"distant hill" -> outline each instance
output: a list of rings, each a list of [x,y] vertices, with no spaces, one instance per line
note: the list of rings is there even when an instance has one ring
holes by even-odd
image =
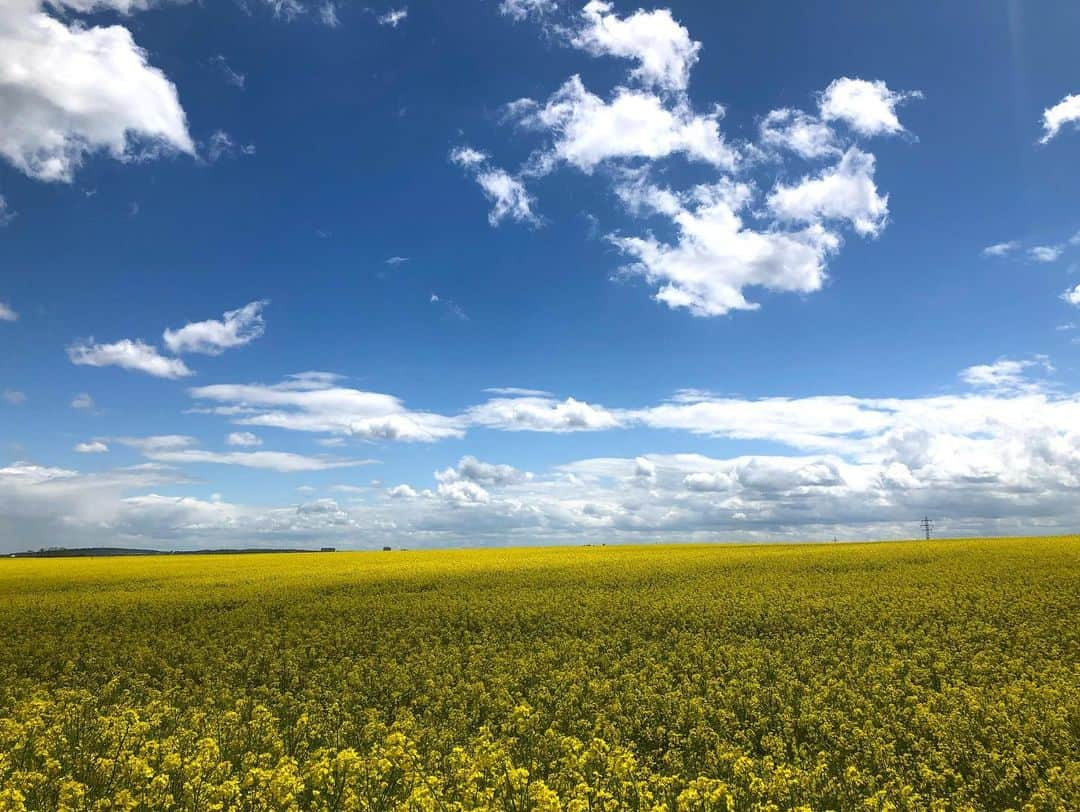
[[[87,557],[145,556],[251,554],[333,552],[335,548],[307,549],[294,548],[284,549],[244,548],[170,551],[130,548],[98,547],[87,547],[85,548],[49,548],[32,551],[26,551],[8,554],[9,558],[40,558]]]

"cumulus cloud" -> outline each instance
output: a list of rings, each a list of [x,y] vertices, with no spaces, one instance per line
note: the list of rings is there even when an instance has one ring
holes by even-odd
[[[19,390],[9,389],[5,389],[0,394],[0,396],[8,405],[17,406],[23,405],[27,399],[25,393]]]
[[[1039,143],[1045,144],[1057,136],[1066,125],[1076,125],[1080,120],[1080,94],[1067,95],[1058,103],[1044,110],[1042,121],[1044,134]]]
[[[461,146],[452,150],[450,157],[451,161],[463,167],[470,167],[479,165],[485,162],[488,158],[487,154],[468,146]]]
[[[552,171],[559,163],[567,163],[588,174],[605,162],[638,158],[654,160],[677,154],[721,168],[732,169],[737,161],[737,154],[723,139],[718,124],[723,112],[720,107],[707,114],[696,114],[684,98],[669,102],[648,91],[622,87],[616,88],[609,102],[587,90],[580,77],[575,74],[542,105],[530,100],[520,100],[508,107],[508,116],[527,129],[551,133],[554,137],[551,146],[534,157],[532,171],[540,174]]]
[[[50,545],[87,546],[96,543],[125,543],[121,531],[133,529],[125,526],[125,496],[131,492],[168,484],[177,485],[187,481],[182,477],[155,467],[117,470],[94,474],[85,474],[64,468],[45,466],[26,461],[19,461],[0,469],[0,548],[8,552]],[[176,533],[175,525],[139,523],[139,530],[152,538]]]
[[[1045,358],[1003,359],[963,370],[961,380],[973,390],[957,394],[907,398],[812,397],[744,399],[684,390],[665,404],[618,411],[591,404],[595,430],[640,427],[696,433],[738,442],[767,441],[774,452],[722,455],[642,453],[621,457],[575,459],[538,472],[466,455],[454,465],[408,483],[357,490],[347,506],[327,499],[269,508],[159,494],[162,484],[179,487],[184,475],[161,465],[205,463],[265,466],[274,470],[317,470],[322,458],[259,460],[200,450],[192,438],[180,435],[109,439],[109,444],[129,444],[156,462],[92,475],[25,462],[0,469],[0,540],[88,544],[102,538],[176,545],[224,545],[241,541],[288,545],[299,540],[419,547],[455,543],[486,544],[677,539],[798,539],[843,536],[855,538],[912,536],[917,517],[930,513],[949,534],[1069,531],[1080,521],[1080,397],[1033,383],[1052,370]],[[499,427],[508,430],[562,431],[557,400],[523,398],[518,413],[499,402]],[[295,392],[334,389],[337,380],[321,372],[292,379]]]
[[[883,80],[869,81],[857,78],[841,77],[831,83],[820,96],[819,109],[822,119],[829,121],[843,121],[857,133],[863,136],[893,135],[905,132],[896,114],[896,107],[906,101],[923,97],[919,91],[897,92],[889,89]]]
[[[85,341],[75,343],[67,348],[67,354],[73,364],[97,367],[116,366],[129,370],[142,372],[157,377],[169,379],[177,379],[195,374],[180,359],[170,358],[161,355],[156,348],[141,341],[125,339],[112,343],[105,344],[95,343],[92,338]]]
[[[1053,373],[1055,369],[1045,356],[1037,356],[1027,359],[1017,359],[1001,358],[990,364],[974,365],[961,371],[960,378],[966,383],[974,387],[1006,391],[1040,391],[1045,388],[1043,382],[1031,379],[1030,372],[1039,371],[1046,373]]]
[[[676,21],[668,9],[640,10],[623,19],[613,12],[613,4],[599,0],[589,0],[581,11],[581,26],[571,36],[570,40],[573,45],[594,55],[607,55],[635,60],[639,65],[630,73],[633,78],[645,85],[652,85],[668,91],[684,91],[688,85],[691,68],[697,60],[701,45],[691,39],[688,30]]]
[[[1057,245],[1052,246],[1035,246],[1029,249],[1028,253],[1030,258],[1035,261],[1045,263],[1050,263],[1055,261],[1060,258],[1064,250],[1063,246]]]
[[[728,143],[720,127],[725,110],[719,103],[703,111],[696,109],[686,90],[701,47],[667,9],[642,10],[620,17],[606,0],[590,0],[568,25],[553,23],[534,3],[504,3],[501,10],[516,19],[539,17],[546,34],[595,56],[616,56],[634,63],[624,78],[604,97],[589,90],[579,74],[570,77],[544,101],[524,97],[505,105],[503,120],[545,137],[519,170],[521,177],[543,178],[566,166],[605,179],[633,215],[665,221],[662,231],[625,229],[605,236],[629,261],[622,274],[640,276],[655,288],[656,301],[703,317],[759,308],[749,297],[751,289],[806,294],[823,288],[830,258],[841,249],[846,227],[863,237],[877,237],[888,223],[888,195],[879,192],[875,179],[876,157],[857,146],[858,138],[907,133],[896,114],[899,105],[922,94],[892,90],[884,81],[839,77],[818,95],[818,115],[787,107],[771,111],[759,123],[759,143]],[[698,172],[716,173],[691,188],[664,188],[655,177],[685,177],[685,170],[669,171],[676,160],[698,164]],[[792,155],[809,162],[833,157],[836,163],[790,184],[781,164]],[[475,175],[490,166],[488,154],[471,147],[453,151],[452,159]],[[514,208],[505,203],[492,211],[491,222],[500,222]],[[756,175],[775,173],[764,183]],[[531,206],[515,219],[527,219]]]
[[[1061,298],[1068,303],[1075,306],[1080,307],[1080,283],[1074,287],[1067,290],[1063,293]]]
[[[430,442],[463,435],[463,427],[459,419],[428,412],[410,411],[397,397],[339,386],[337,376],[326,373],[302,373],[277,384],[222,384],[193,388],[190,394],[199,401],[218,404],[207,409],[212,412],[230,417],[237,424],[252,426],[267,426],[300,431],[341,435],[366,440],[394,440],[408,442]]]
[[[858,234],[865,236],[877,236],[884,229],[888,215],[888,196],[879,196],[874,179],[875,157],[852,146],[843,156],[838,164],[823,171],[817,176],[804,178],[793,186],[778,185],[769,196],[767,204],[781,220],[815,223],[821,220],[847,220]]]
[[[495,398],[469,409],[466,414],[467,421],[474,425],[507,431],[542,431],[559,433],[610,429],[620,427],[621,417],[617,412],[570,398],[560,401],[549,397],[526,396],[507,398]]]
[[[1020,247],[1020,243],[1014,240],[990,245],[984,248],[981,253],[987,257],[1002,257],[1014,252]]]
[[[76,453],[91,454],[105,453],[109,451],[109,446],[105,443],[100,441],[79,442],[72,448]]]
[[[252,302],[239,309],[225,312],[221,320],[210,320],[189,323],[177,330],[166,329],[163,335],[164,344],[173,354],[190,353],[199,353],[215,356],[229,349],[245,345],[264,335],[265,325],[262,310],[269,303],[265,300]]]
[[[9,305],[2,301],[0,301],[0,321],[14,322],[18,320],[19,316],[17,312]]]
[[[73,409],[87,410],[94,409],[95,405],[93,398],[88,393],[78,393],[72,400],[70,405]]]
[[[491,495],[487,490],[473,481],[465,480],[458,480],[449,482],[440,482],[437,488],[437,494],[453,505],[464,505],[483,504],[491,501]]]
[[[256,434],[249,432],[230,432],[226,438],[226,444],[231,446],[244,447],[256,447],[262,445],[262,440]]]
[[[817,222],[798,230],[756,229],[746,224],[742,215],[752,201],[752,187],[725,179],[715,184],[698,186],[689,193],[679,194],[650,185],[622,187],[619,193],[634,208],[647,210],[668,218],[677,230],[677,239],[669,244],[648,233],[645,237],[612,235],[608,239],[633,261],[625,270],[642,276],[650,283],[659,286],[654,298],[672,308],[685,308],[697,316],[717,316],[736,310],[756,310],[760,305],[745,298],[747,288],[758,287],[773,291],[807,293],[819,290],[825,282],[827,258],[841,247],[840,237]]]
[[[483,485],[496,487],[518,482],[531,478],[531,474],[519,470],[509,465],[503,464],[494,464],[483,462],[472,456],[468,455],[460,459],[455,467],[449,468],[436,472],[435,477],[438,482],[447,484],[462,481],[474,482]]]
[[[0,106],[6,111],[0,122],[0,154],[22,173],[43,181],[69,182],[88,155],[101,151],[120,161],[132,161],[172,151],[194,155],[195,149],[175,87],[160,70],[148,64],[146,52],[135,43],[130,31],[121,25],[93,26],[49,15],[39,0],[11,0],[0,7]],[[63,2],[76,13],[107,6],[124,12],[142,8],[144,3]]]
[[[769,112],[760,123],[760,134],[762,143],[767,147],[789,151],[809,160],[840,154],[839,140],[831,127],[819,119],[799,110],[788,108],[782,108]]]

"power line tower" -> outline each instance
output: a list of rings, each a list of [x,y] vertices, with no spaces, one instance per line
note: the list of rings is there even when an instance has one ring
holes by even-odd
[[[928,516],[920,520],[920,525],[925,535],[925,540],[930,540],[932,531],[934,527],[933,519],[932,521]]]

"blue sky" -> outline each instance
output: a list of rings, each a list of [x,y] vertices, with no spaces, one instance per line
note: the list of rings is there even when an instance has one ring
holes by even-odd
[[[649,5],[517,0],[372,6],[256,0],[202,4],[145,0],[14,0],[0,15],[0,550],[95,543],[164,547],[333,543],[344,546],[911,536],[927,512],[946,534],[1075,531],[1080,480],[1080,220],[1077,216],[1080,85],[1073,45],[1080,18],[1075,3],[909,3],[902,6],[678,3]]]

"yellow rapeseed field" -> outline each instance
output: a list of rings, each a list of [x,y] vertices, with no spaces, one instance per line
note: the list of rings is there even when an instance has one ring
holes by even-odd
[[[679,546],[0,561],[0,810],[495,810],[1080,809],[1080,538],[796,546]]]

